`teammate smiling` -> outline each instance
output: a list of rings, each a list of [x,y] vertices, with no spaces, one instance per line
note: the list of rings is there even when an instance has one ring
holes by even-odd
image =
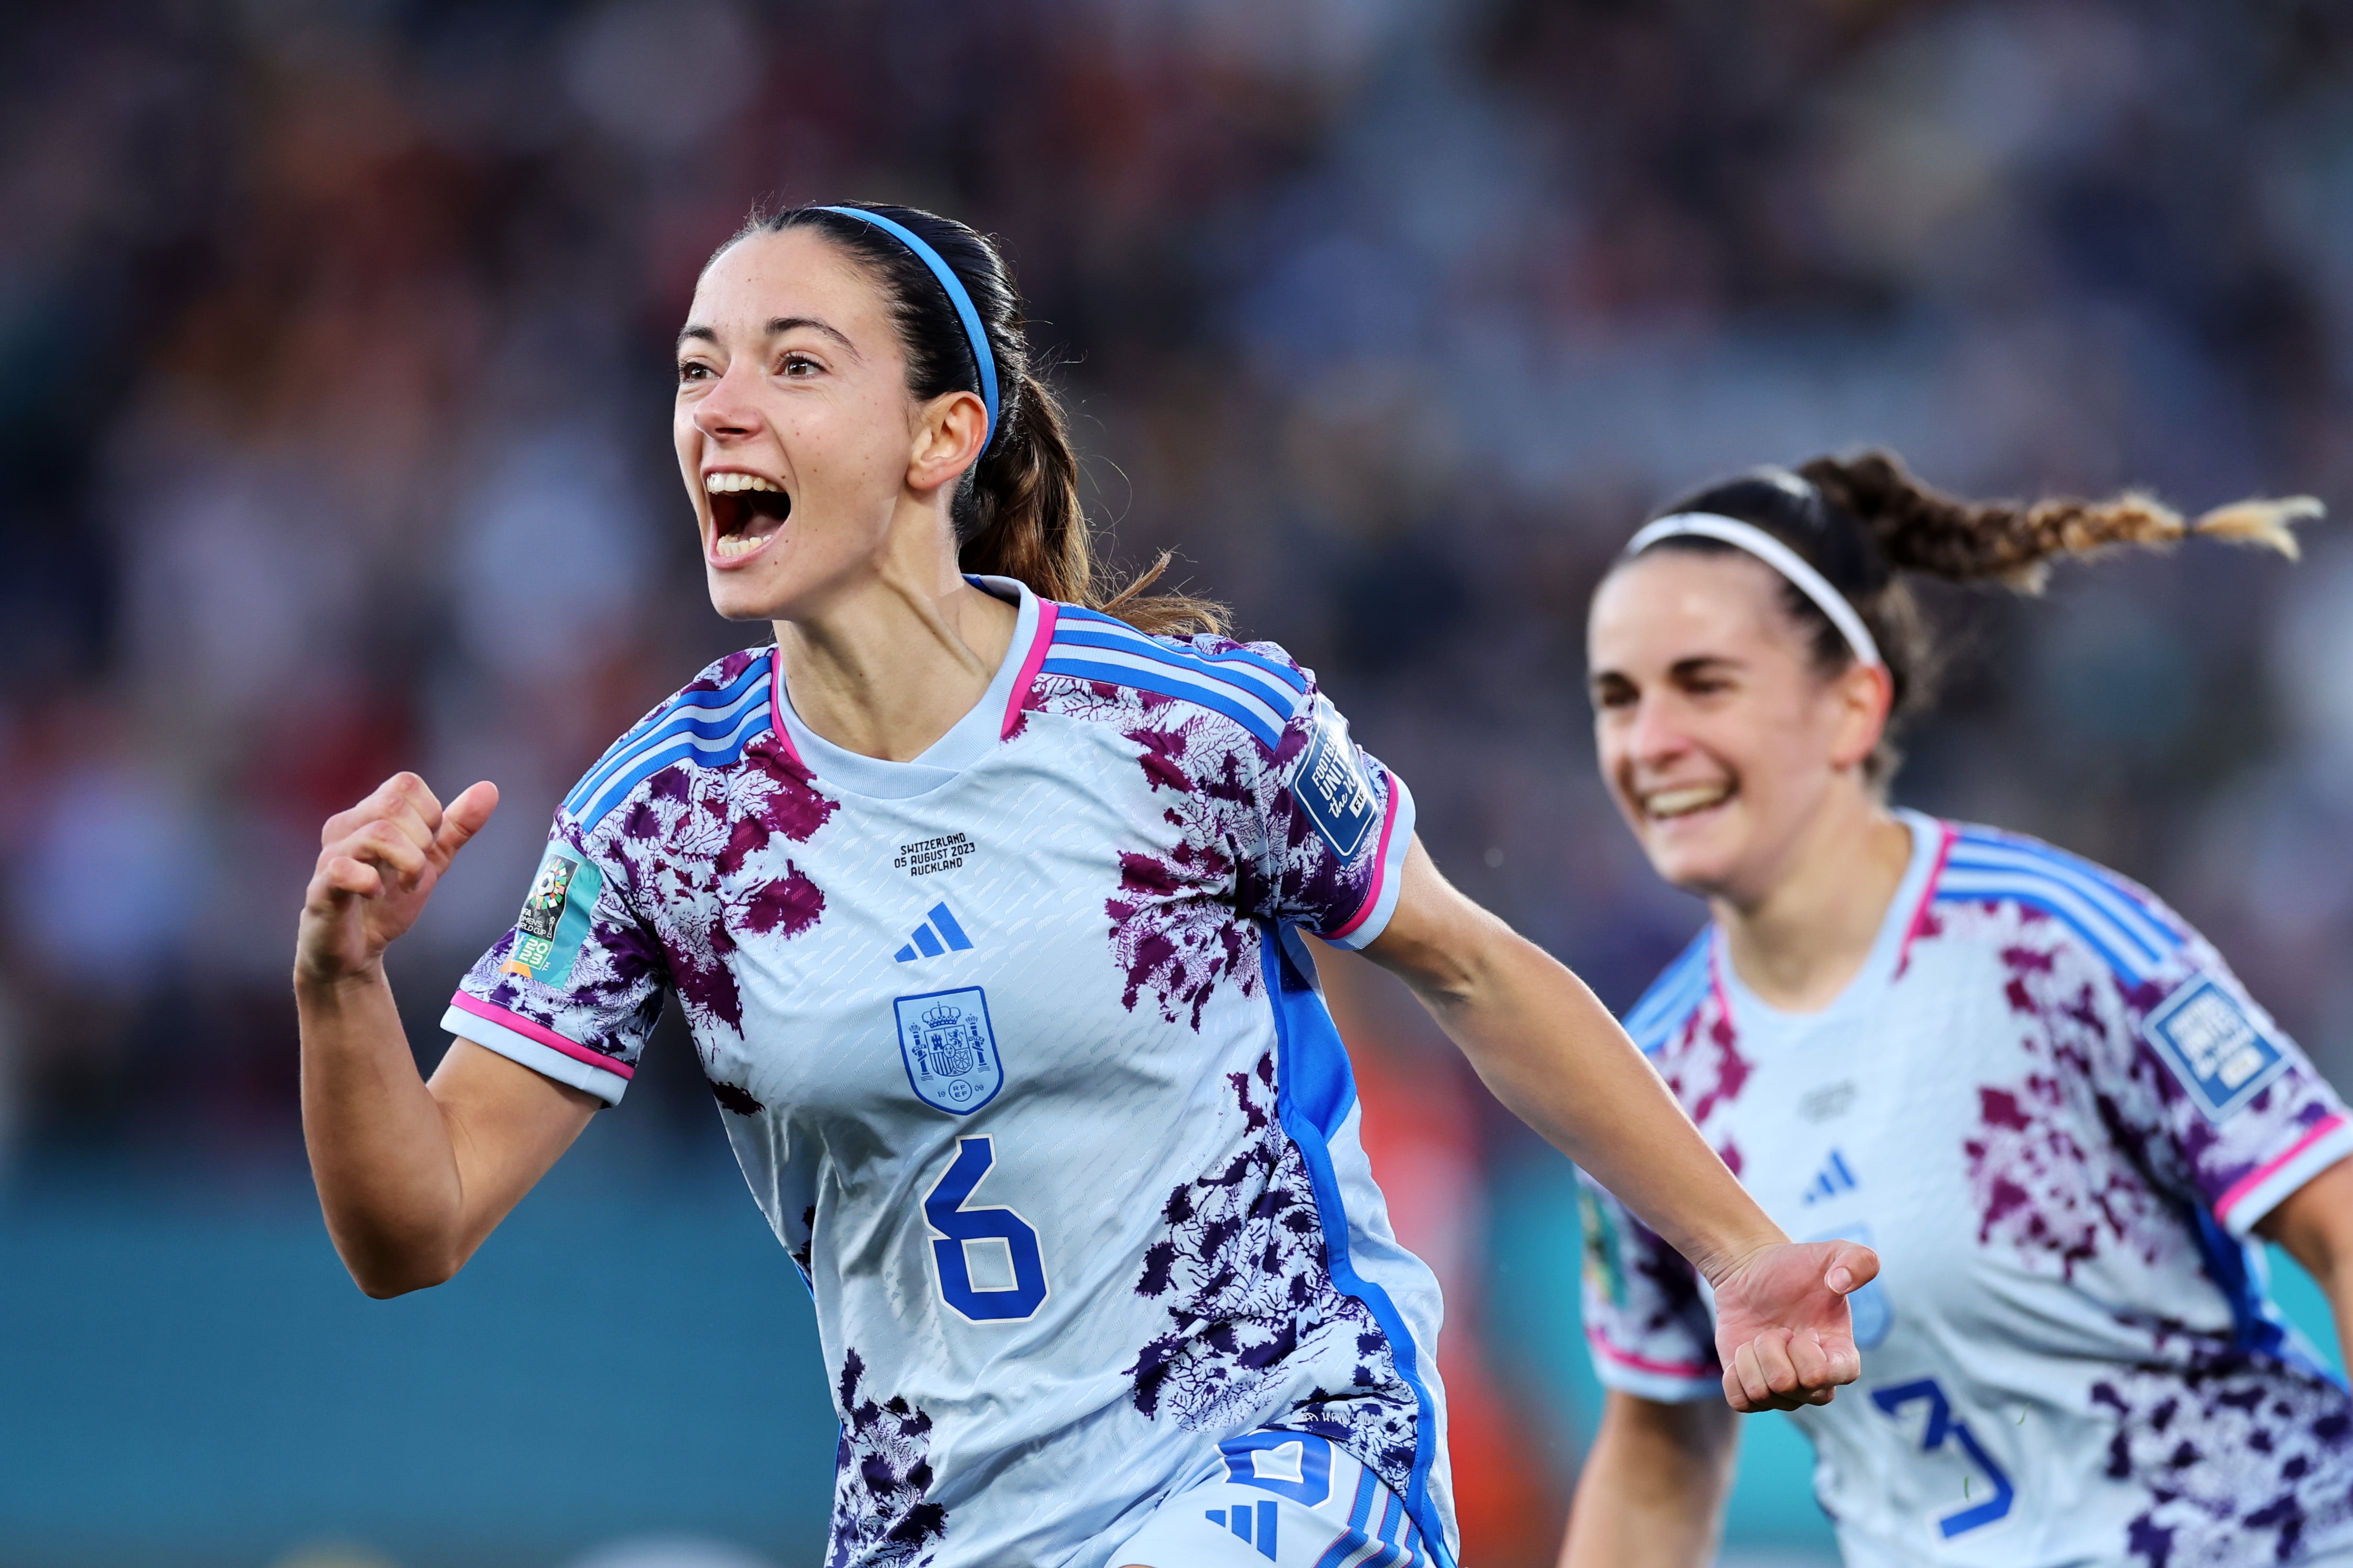
[[[1834,1408],[1798,1413],[1816,1452],[1816,1486],[1849,1564],[2217,1568],[2353,1560],[2353,1403],[2270,1310],[2255,1235],[2278,1239],[2327,1288],[2342,1334],[2353,1296],[2353,1128],[2336,1097],[2192,930],[2142,889],[2039,842],[1888,808],[1888,721],[1915,703],[1926,644],[1903,571],[2033,587],[2051,559],[2118,543],[2167,543],[2193,530],[2147,499],[1978,507],[1928,491],[1883,454],[1759,472],[1700,492],[1639,532],[1593,600],[1588,647],[1603,775],[1660,875],[1709,899],[1715,920],[1628,1016],[1633,1037],[1766,1210],[1799,1235],[1865,1240],[1883,1251],[1885,1273],[1852,1300],[1870,1377]],[[1588,1182],[1587,1322],[1609,1404],[1569,1525],[1567,1568],[1692,1568],[1710,1561],[1736,1447],[1735,1423],[1719,1401],[1707,1307],[1692,1270],[1616,1199]],[[2226,508],[2193,528],[2295,552],[2285,524],[2318,508],[2299,500]]]
[[[447,1279],[604,1105],[620,1100],[666,990],[679,998],[754,1195],[810,1284],[842,1429],[829,1565],[1448,1562],[1453,1556],[1432,1276],[1394,1240],[1357,1136],[1353,1085],[1301,933],[1363,950],[1412,984],[1502,1098],[1682,1246],[1716,1288],[1727,1396],[1744,1409],[1822,1400],[1856,1373],[1843,1296],[1876,1267],[1861,1246],[1790,1246],[1698,1138],[1620,1031],[1574,977],[1447,886],[1416,841],[1411,800],[1281,648],[1198,633],[1201,605],[1097,592],[1060,412],[1029,369],[1018,300],[996,249],[967,227],[905,207],[804,207],[751,225],[709,263],[681,338],[674,435],[719,612],[775,626],[775,643],[723,658],[625,736],[564,800],[522,920],[469,973],[444,1023],[458,1037],[427,1085],[417,1076],[380,963],[496,800],[485,783],[442,805],[410,774],[328,823],[297,952],[306,1136],[331,1232],[363,1288],[388,1295]]]

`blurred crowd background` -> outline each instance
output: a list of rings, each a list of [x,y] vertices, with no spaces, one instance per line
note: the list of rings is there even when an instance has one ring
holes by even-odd
[[[313,1536],[427,1562],[550,1563],[630,1530],[701,1528],[781,1563],[818,1562],[833,1443],[802,1297],[742,1196],[702,1083],[674,1047],[439,1302],[362,1303],[320,1237],[301,1157],[288,959],[321,820],[403,766],[448,793],[487,775],[506,802],[394,962],[421,1055],[458,972],[511,921],[555,799],[617,732],[716,653],[765,637],[712,616],[668,439],[670,342],[701,264],[756,202],[870,198],[934,206],[1004,237],[1076,415],[1094,514],[1130,565],[1173,547],[1178,575],[1314,665],[1368,743],[1413,784],[1440,864],[1624,1006],[1703,918],[1649,875],[1593,776],[1581,655],[1582,606],[1602,567],[1651,506],[1727,469],[1879,442],[1965,494],[2154,489],[2185,508],[2304,491],[2353,513],[2353,16],[2318,0],[86,0],[0,21],[0,1560],[260,1563]],[[1903,802],[2037,833],[2149,882],[2205,931],[2341,1085],[2353,1064],[2353,537],[2322,524],[2300,566],[2210,547],[2063,571],[2042,601],[1942,595],[1958,664],[1894,791]],[[1456,1453],[1473,1562],[1510,1568],[1546,1558],[1595,1406],[1577,1336],[1567,1169],[1500,1113],[1396,990],[1344,963],[1326,969],[1363,1067],[1370,1136],[1408,1236],[1448,1279]],[[1760,1434],[1734,1545],[1819,1552],[1801,1464]]]

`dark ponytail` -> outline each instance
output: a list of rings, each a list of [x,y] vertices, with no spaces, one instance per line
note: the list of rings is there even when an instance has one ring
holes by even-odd
[[[1021,298],[1003,257],[992,241],[965,225],[920,209],[860,202],[853,205],[913,231],[944,260],[965,289],[987,332],[998,384],[1000,415],[989,445],[960,480],[951,510],[964,571],[1015,578],[1040,595],[1111,614],[1150,634],[1178,635],[1223,629],[1223,606],[1191,595],[1144,592],[1168,568],[1168,553],[1113,592],[1099,584],[1092,529],[1078,496],[1078,464],[1059,399],[1038,374],[1029,352]],[[860,262],[886,292],[907,363],[910,395],[925,401],[956,390],[980,392],[979,374],[968,337],[941,283],[910,247],[873,225],[819,206],[804,205],[768,216],[755,213],[728,244],[756,235],[814,227]]]
[[[2162,548],[2194,533],[2272,549],[2293,559],[2300,553],[2291,527],[2324,512],[2314,498],[2242,501],[2189,521],[2146,494],[2132,491],[2099,503],[2059,497],[2029,504],[1970,501],[1937,491],[1915,478],[1893,453],[1873,449],[1851,458],[1818,457],[1794,470],[1765,467],[1690,494],[1655,515],[1705,511],[1754,524],[1796,551],[1852,605],[1873,634],[1891,675],[1895,695],[1886,736],[1865,766],[1866,776],[1883,784],[1901,759],[1893,743],[1897,726],[1928,703],[1938,651],[1905,573],[1959,583],[1994,583],[2021,593],[2040,593],[2052,561],[2126,545]],[[1806,630],[1814,662],[1827,676],[1844,669],[1855,655],[1826,614],[1793,584],[1785,584],[1782,603],[1794,622]],[[1736,547],[1702,536],[1670,536],[1651,549],[1728,552]]]

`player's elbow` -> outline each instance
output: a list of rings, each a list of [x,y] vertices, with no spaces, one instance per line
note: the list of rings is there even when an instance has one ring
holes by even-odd
[[[361,1257],[346,1253],[343,1261],[359,1290],[373,1300],[387,1300],[443,1285],[459,1273],[466,1258],[455,1249],[416,1248]]]

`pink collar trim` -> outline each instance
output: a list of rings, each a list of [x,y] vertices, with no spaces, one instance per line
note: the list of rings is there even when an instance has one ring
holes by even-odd
[[[1018,726],[1029,695],[1052,643],[1059,616],[1058,604],[1039,595],[1036,629],[1033,640],[1013,684],[1000,731],[1000,740],[1010,739]]]
[[[773,645],[769,650],[771,671],[772,732],[776,742],[788,759],[806,772],[809,771],[797,751],[785,719],[786,700],[781,677],[781,647]]]

